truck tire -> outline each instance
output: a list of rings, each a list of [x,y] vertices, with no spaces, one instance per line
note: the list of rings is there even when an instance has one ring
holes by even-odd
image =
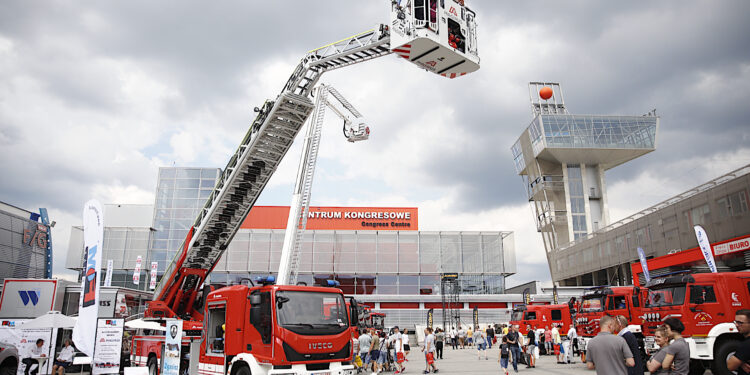
[[[155,356],[150,356],[147,362],[148,371],[149,375],[158,375],[158,362]]]
[[[715,352],[712,370],[713,375],[735,375],[727,367],[726,362],[729,357],[734,354],[740,342],[736,340],[732,339],[722,340],[718,346]]]
[[[705,373],[706,369],[702,361],[698,360],[692,360],[691,358],[689,365],[689,370],[688,374],[691,375],[702,375]]]
[[[15,358],[10,358],[5,360],[1,365],[0,363],[0,375],[15,375],[17,372],[18,364]]]
[[[234,371],[233,370],[233,375],[251,375],[251,373],[250,368],[246,365],[242,365],[239,367]]]

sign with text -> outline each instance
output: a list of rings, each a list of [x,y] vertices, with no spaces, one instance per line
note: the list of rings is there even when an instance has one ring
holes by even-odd
[[[40,328],[24,329],[19,327],[30,320],[26,319],[14,319],[12,320],[4,320],[0,321],[0,342],[10,343],[16,346],[18,354],[21,359],[32,356],[31,350],[36,346],[36,341],[39,339],[45,340],[42,346],[42,351],[47,357],[51,357],[51,342],[53,341],[51,328]],[[39,373],[49,373],[51,370],[51,361],[46,361],[44,365],[40,369]],[[24,374],[25,368],[25,364],[19,364],[16,374],[20,375]]]
[[[390,230],[413,231],[418,230],[418,209],[414,207],[401,208],[387,207],[309,207],[306,229],[311,230]],[[240,228],[249,229],[286,229],[289,211],[289,206],[254,206]]]
[[[120,360],[121,356],[123,331],[124,327],[124,319],[98,319],[96,334],[96,342],[92,365],[92,374],[115,374],[119,373]]]
[[[713,251],[716,256],[735,252],[744,251],[750,249],[750,236],[749,236],[736,240],[719,244],[713,245]]]
[[[56,293],[57,280],[53,279],[4,279],[3,293],[0,296],[0,317],[5,318],[35,318],[41,316],[54,309],[54,301]]]

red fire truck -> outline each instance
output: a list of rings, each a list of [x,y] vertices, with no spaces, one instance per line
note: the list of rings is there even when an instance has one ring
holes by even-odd
[[[654,279],[647,283],[648,297],[644,306],[642,315],[647,351],[651,352],[656,350],[653,338],[655,328],[662,324],[666,318],[675,317],[681,320],[685,326],[683,334],[690,347],[691,357],[690,374],[701,374],[709,367],[714,375],[731,375],[726,366],[726,360],[742,339],[733,322],[735,311],[750,306],[750,272],[727,272],[725,273],[708,273],[673,275]]]
[[[479,68],[475,13],[461,3],[444,4],[431,0],[435,8],[391,2],[391,22],[308,52],[302,59],[275,100],[269,100],[254,110],[257,114],[242,142],[229,160],[206,203],[189,231],[181,250],[164,273],[144,316],[160,326],[167,319],[183,319],[183,342],[183,364],[180,372],[204,375],[235,374],[342,374],[351,372],[351,332],[343,294],[339,289],[302,286],[275,285],[267,278],[262,286],[230,286],[211,291],[204,283],[218,262],[279,164],[291,147],[296,136],[315,108],[311,95],[322,74],[328,71],[364,62],[393,53],[426,70],[451,79],[463,76]],[[148,365],[152,374],[157,374],[164,341],[162,335],[142,335],[133,340],[133,364]],[[460,48],[454,47],[448,40],[460,35]],[[287,256],[280,263],[292,263]],[[428,12],[440,17],[430,18]]]
[[[628,328],[639,340],[640,346],[643,347],[642,318],[642,311],[647,292],[645,288],[630,286],[601,286],[587,289],[581,298],[575,318],[575,324],[578,337],[579,350],[585,350],[587,341],[597,335],[600,330],[599,322],[601,317],[605,315],[614,316],[621,315],[625,316],[630,324]],[[645,357],[645,351],[640,354]]]
[[[531,305],[521,304],[514,307],[511,319],[510,324],[519,326],[519,332],[525,335],[528,333],[527,326],[538,329],[543,328],[552,328],[552,324],[557,325],[561,336],[566,336],[572,323],[571,314],[572,309],[570,304],[543,305]]]

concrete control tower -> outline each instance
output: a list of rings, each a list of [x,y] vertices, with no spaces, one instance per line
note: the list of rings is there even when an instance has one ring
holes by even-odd
[[[555,248],[583,238],[609,224],[605,176],[605,171],[609,169],[655,150],[659,119],[653,110],[645,115],[629,116],[577,115],[569,113],[565,105],[560,84],[551,82],[530,82],[529,89],[533,120],[511,148],[517,173],[521,176],[536,219],[537,230],[542,234],[550,270],[554,279]]]

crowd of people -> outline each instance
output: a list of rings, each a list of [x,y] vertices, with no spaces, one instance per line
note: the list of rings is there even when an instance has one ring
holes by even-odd
[[[438,372],[437,361],[443,359],[443,348],[450,345],[454,351],[474,347],[477,352],[477,360],[488,360],[488,350],[497,344],[498,358],[502,372],[507,375],[511,366],[517,374],[519,362],[529,368],[536,368],[536,359],[543,355],[555,356],[558,364],[571,364],[574,357],[579,356],[589,369],[603,375],[624,375],[643,374],[645,370],[653,374],[688,375],[690,365],[690,347],[681,335],[685,328],[679,319],[671,317],[664,320],[664,324],[655,330],[655,343],[661,348],[644,362],[637,338],[628,328],[629,323],[625,316],[605,316],[600,319],[600,334],[588,341],[585,352],[579,349],[579,341],[575,328],[571,325],[567,332],[561,333],[563,326],[554,324],[546,327],[527,326],[527,335],[520,334],[518,326],[503,325],[490,325],[483,329],[478,326],[466,328],[461,326],[455,327],[446,332],[439,328],[424,328],[424,343],[421,348],[425,362],[424,374]],[[396,375],[405,372],[409,353],[409,334],[405,328],[402,333],[397,326],[388,333],[366,330],[359,336],[359,355],[356,362],[360,371],[394,371]],[[741,375],[750,375],[750,310],[743,309],[736,312],[734,323],[744,340],[735,353],[727,358],[727,367]]]

